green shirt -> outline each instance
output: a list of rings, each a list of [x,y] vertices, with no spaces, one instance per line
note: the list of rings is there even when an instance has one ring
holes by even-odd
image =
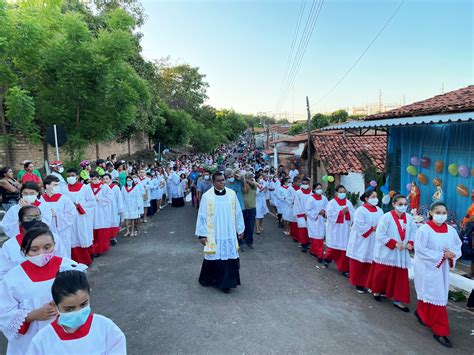
[[[105,171],[101,166],[97,166],[95,170],[95,171],[99,173],[100,176],[103,176],[105,173]]]
[[[27,172],[23,169],[19,171],[17,176],[17,180],[21,182],[23,175]],[[33,174],[34,174],[40,178],[40,179],[42,178],[40,172],[36,169],[33,170]]]
[[[126,182],[127,172],[124,170],[119,173],[119,180],[120,186],[125,186],[126,184]]]
[[[247,193],[244,193],[245,210],[246,209],[251,209],[256,208],[256,188],[251,186],[249,183],[248,186]]]

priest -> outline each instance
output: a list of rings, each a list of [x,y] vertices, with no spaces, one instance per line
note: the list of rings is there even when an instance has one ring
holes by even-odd
[[[219,288],[225,293],[230,293],[231,289],[240,284],[239,267],[239,246],[238,239],[242,239],[245,227],[241,208],[237,197],[234,191],[225,188],[225,179],[222,172],[217,172],[212,175],[213,188],[207,191],[202,197],[199,209],[196,225],[196,234],[204,248],[204,259],[199,280],[201,286],[213,286]]]

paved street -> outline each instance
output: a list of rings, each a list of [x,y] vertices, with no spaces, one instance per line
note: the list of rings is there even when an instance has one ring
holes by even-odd
[[[444,354],[448,353],[469,354],[473,352],[474,336],[469,336],[474,326],[474,316],[461,308],[464,304],[450,305],[449,311],[454,349],[448,350],[436,343],[428,330],[418,324],[412,312],[407,315],[393,308],[390,302],[376,303],[370,295],[358,295],[349,285],[346,279],[336,273],[332,267],[327,270],[315,268],[316,262],[312,257],[302,253],[290,239],[282,235],[271,216],[266,217],[263,235],[256,238],[254,251],[247,251],[241,255],[241,279],[243,285],[228,296],[214,289],[202,288],[197,281],[202,260],[201,248],[194,237],[195,211],[188,206],[181,209],[166,208],[146,226],[147,233],[129,240],[121,239],[119,245],[111,250],[109,255],[99,258],[88,273],[92,284],[92,310],[112,318],[127,335],[129,354],[198,354],[337,353],[394,353]],[[3,337],[0,341],[0,353],[5,353],[5,342]]]

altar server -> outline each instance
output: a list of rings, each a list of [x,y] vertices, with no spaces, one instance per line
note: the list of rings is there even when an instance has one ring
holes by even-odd
[[[113,321],[101,315],[91,312],[90,301],[90,286],[85,273],[78,268],[63,268],[63,271],[58,274],[52,285],[52,298],[59,312],[59,317],[38,332],[34,337],[27,351],[27,355],[50,354],[95,354],[126,355],[126,339],[124,334]]]
[[[287,220],[289,223],[289,233],[295,243],[299,241],[297,221],[296,215],[294,213],[294,202],[296,193],[300,188],[301,183],[301,179],[298,175],[293,178],[293,184],[288,187],[286,195],[286,200],[288,207],[287,216]]]
[[[52,303],[51,289],[54,279],[62,266],[77,265],[73,260],[55,256],[55,244],[53,236],[50,230],[46,228],[30,228],[22,240],[22,250],[25,254],[27,260],[8,271],[0,285],[0,329],[8,340],[7,355],[24,355],[32,339],[40,329],[46,326],[56,318],[58,314],[56,306]]]
[[[326,237],[326,242],[327,248],[324,260],[324,264],[326,268],[333,259],[335,261],[338,271],[342,273],[344,276],[349,277],[349,260],[346,255],[346,251],[349,238],[350,227],[353,222],[354,208],[351,202],[346,198],[347,194],[345,187],[342,185],[338,185],[335,190],[337,195],[328,203],[326,212],[327,216]]]
[[[97,257],[107,252],[110,248],[110,239],[115,230],[111,227],[112,223],[112,205],[113,195],[111,189],[103,184],[100,177],[99,172],[95,171],[90,174],[91,183],[89,185],[94,195],[97,202],[97,206],[94,213],[93,230],[93,246],[94,256]]]
[[[307,221],[308,235],[310,239],[310,254],[316,257],[319,263],[323,263],[324,251],[325,223],[326,211],[328,201],[327,197],[323,195],[322,183],[317,183],[313,185],[314,193],[307,200],[305,206],[305,213],[307,217]]]
[[[305,208],[306,202],[311,195],[312,190],[309,184],[310,182],[309,178],[305,177],[302,180],[302,184],[299,190],[295,194],[294,204],[293,208],[293,212],[297,219],[298,235],[298,239],[301,246],[302,252],[306,252],[309,248],[310,241],[308,236],[308,232],[306,220]]]
[[[140,188],[136,186],[134,180],[131,176],[127,176],[126,181],[126,185],[122,187],[121,191],[123,202],[124,207],[122,217],[124,219],[126,226],[126,232],[123,237],[138,235],[135,229],[136,223],[140,215],[143,200]]]
[[[94,215],[97,203],[91,188],[87,185],[79,181],[78,171],[72,168],[67,171],[67,186],[63,187],[62,193],[70,199],[74,204],[76,208],[75,218],[72,230],[71,258],[77,262],[88,265],[92,264],[92,258],[93,250],[91,249],[93,242],[93,227]]]
[[[395,195],[392,202],[394,210],[383,215],[377,226],[373,260],[367,283],[367,288],[371,288],[373,296],[376,301],[381,301],[382,297],[381,294],[384,294],[386,298],[393,299],[395,307],[405,312],[409,312],[409,308],[405,305],[410,303],[410,291],[408,275],[408,270],[411,264],[409,251],[413,250],[416,231],[417,228],[411,215],[406,213],[408,206],[407,198],[402,195]]]
[[[121,213],[122,215],[124,207],[122,195],[119,186],[112,182],[112,178],[110,174],[106,173],[102,178],[102,183],[110,189],[112,193],[112,203],[110,221],[111,234],[110,235],[110,241],[111,245],[117,245],[117,236],[120,231]]]
[[[268,188],[268,184],[265,180],[263,176],[259,176],[256,193],[256,234],[259,235],[263,230],[263,219],[268,212],[268,209],[266,200],[266,196]]]
[[[375,232],[379,221],[383,215],[383,211],[378,206],[377,191],[370,190],[361,195],[360,200],[365,203],[355,211],[354,218],[354,222],[351,229],[346,255],[350,260],[350,283],[356,287],[357,292],[361,293],[365,293],[365,287],[367,283],[367,277],[370,271],[373,258],[373,253],[375,242]]]
[[[432,330],[434,338],[443,346],[451,348],[452,344],[449,339],[450,332],[448,316],[446,308],[448,298],[450,274],[450,268],[454,268],[456,260],[461,256],[461,241],[455,229],[446,224],[447,210],[445,203],[437,202],[430,207],[430,220],[418,229],[416,235],[415,256],[414,260],[415,286],[418,302],[415,314],[420,323],[428,327]]]

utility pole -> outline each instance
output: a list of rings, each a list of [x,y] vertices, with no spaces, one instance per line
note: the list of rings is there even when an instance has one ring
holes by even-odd
[[[382,91],[383,90],[379,89],[379,113],[383,112],[382,111]]]
[[[311,180],[312,173],[311,169],[312,163],[312,154],[311,144],[312,146],[311,137],[311,133],[310,126],[311,116],[308,96],[306,96],[307,114],[307,170],[308,176]]]

